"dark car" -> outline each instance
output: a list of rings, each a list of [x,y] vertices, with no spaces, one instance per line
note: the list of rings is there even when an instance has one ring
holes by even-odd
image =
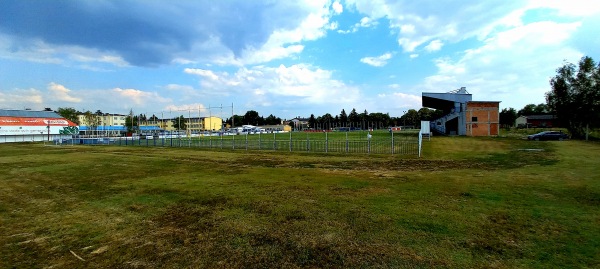
[[[557,140],[561,141],[565,139],[567,139],[570,137],[566,134],[561,132],[555,131],[546,131],[531,135],[530,135],[526,138],[529,140],[541,141],[542,140]]]

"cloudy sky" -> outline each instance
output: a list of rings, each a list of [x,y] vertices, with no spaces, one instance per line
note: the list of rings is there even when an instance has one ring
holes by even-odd
[[[119,0],[67,1],[2,0],[0,4],[0,109],[35,109],[69,107],[85,110],[125,114],[129,112],[161,115],[180,114],[230,116],[232,108],[237,115],[253,109],[265,117],[271,114],[288,119],[297,116],[338,114],[342,109],[386,113],[400,117],[408,108],[420,109],[422,92],[446,92],[465,86],[475,100],[501,101],[501,108],[512,107],[519,109],[529,103],[542,103],[549,88],[549,79],[565,61],[576,62],[585,54],[600,61],[600,0],[488,0],[484,1],[456,0],[360,0],[172,1]]]

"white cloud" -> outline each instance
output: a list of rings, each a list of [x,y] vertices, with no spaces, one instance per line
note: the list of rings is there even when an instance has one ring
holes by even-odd
[[[584,16],[591,16],[595,14],[600,14],[600,2],[596,1],[584,0],[573,0],[569,1],[555,0],[531,0],[529,7],[532,8],[547,8],[554,9],[558,11],[560,15],[581,17]]]
[[[377,105],[377,109],[380,109],[384,111],[391,112],[391,116],[401,116],[402,111],[409,109],[417,108],[421,106],[421,96],[399,92],[391,92],[393,93],[380,94],[376,97],[375,101]]]
[[[353,25],[350,29],[346,30],[339,30],[336,32],[343,34],[353,33],[357,32],[360,28],[368,28],[373,27],[378,25],[378,22],[368,17],[363,17],[359,22]]]
[[[411,59],[413,59],[419,57],[419,54],[413,53],[414,54],[410,54],[409,57]]]
[[[378,23],[377,21],[373,21],[371,18],[367,17],[363,17],[360,21],[360,27],[371,27],[377,25]]]
[[[210,84],[201,84],[204,90],[225,91],[232,93],[252,93],[247,102],[258,105],[269,103],[292,104],[306,104],[344,103],[353,102],[359,98],[359,93],[358,89],[332,78],[332,72],[304,64],[298,64],[289,66],[281,65],[277,67],[255,66],[251,68],[242,67],[234,74],[220,73],[217,80]],[[203,77],[210,70],[203,70],[206,72],[185,72]]]
[[[438,39],[437,40],[431,41],[425,48],[426,51],[431,52],[439,51],[443,46],[444,45],[443,42]]]
[[[411,24],[407,24],[405,25],[401,25],[400,28],[400,32],[403,34],[414,34],[415,32],[415,26]]]
[[[377,67],[381,67],[387,64],[387,61],[392,58],[392,54],[388,52],[380,56],[374,57],[365,57],[360,59],[360,61],[366,64]]]
[[[332,9],[334,10],[335,14],[341,14],[343,12],[343,8],[342,3],[341,5],[339,1],[335,1],[332,5]]]
[[[308,13],[303,17],[299,17],[300,21],[297,27],[291,29],[285,28],[278,28],[273,31],[262,45],[258,46],[249,46],[244,49],[241,57],[237,58],[232,55],[234,54],[227,53],[225,57],[221,57],[216,63],[220,64],[235,65],[239,66],[264,63],[274,60],[292,57],[302,52],[305,46],[299,43],[306,41],[310,41],[319,39],[325,36],[328,30],[335,30],[338,26],[338,22],[330,22],[330,18],[334,15],[336,11],[334,2],[334,9],[330,11],[328,1],[320,0],[322,1],[310,1],[297,3]],[[286,14],[278,14],[282,16],[289,16]]]
[[[148,4],[133,2],[104,5],[71,5],[60,3],[48,4],[57,8],[64,6],[72,9],[74,25],[80,20],[93,22],[88,24],[115,27],[114,31],[93,31],[97,29],[76,28],[80,31],[89,31],[90,35],[76,36],[71,29],[77,26],[54,24],[58,19],[49,22],[55,30],[68,33],[59,37],[53,36],[49,27],[29,30],[40,38],[31,38],[26,34],[0,34],[0,57],[59,64],[74,66],[72,62],[79,63],[105,64],[118,67],[125,67],[130,65],[145,66],[157,66],[165,64],[186,64],[204,62],[237,66],[268,62],[272,60],[293,57],[303,51],[302,42],[316,40],[325,36],[328,30],[337,30],[338,23],[330,21],[331,17],[342,13],[344,9],[340,1],[320,0],[302,0],[300,1],[277,1],[268,3],[251,1],[233,2],[227,1],[218,3],[180,2],[167,6],[157,3]],[[41,12],[38,17],[53,19],[55,15]],[[84,14],[103,14],[89,19]],[[17,23],[15,27],[28,28],[26,24]],[[86,65],[87,69],[104,70],[97,67]],[[128,12],[124,9],[134,9],[140,12]],[[138,22],[134,28],[127,23]],[[19,17],[21,12],[14,12],[13,16]],[[110,20],[118,17],[119,21]]]
[[[207,78],[214,81],[218,80],[219,78],[215,73],[210,70],[198,69],[189,68],[185,68],[184,71],[185,73],[197,75],[203,77],[203,78]]]
[[[466,50],[462,56],[455,60],[448,58],[440,58],[433,61],[438,69],[437,73],[426,78],[423,84],[417,87],[425,91],[443,92],[452,90],[465,85],[468,91],[473,94],[475,100],[507,101],[511,103],[513,107],[521,107],[528,103],[544,103],[544,93],[549,90],[548,78],[555,74],[555,68],[561,66],[564,60],[577,61],[581,53],[565,45],[569,38],[579,27],[579,23],[536,22],[512,28],[492,34],[486,39],[481,47]]]
[[[36,110],[40,110],[43,109],[44,98],[42,92],[33,88],[28,89],[11,89],[13,90],[2,89],[0,92],[0,109],[23,109],[28,108]]]
[[[203,116],[208,116],[210,112],[207,107],[203,104],[199,103],[195,103],[191,104],[171,105],[166,106],[161,110],[170,113],[169,117],[176,117],[179,115],[184,115],[185,117],[192,116],[190,117]]]
[[[56,100],[59,101],[74,103],[78,103],[82,101],[82,98],[75,97],[71,96],[71,90],[66,88],[65,86],[52,82],[48,85],[48,90],[51,97]]]
[[[118,96],[121,100],[123,102],[133,105],[138,106],[142,106],[156,102],[165,102],[169,100],[162,97],[157,93],[153,92],[148,92],[140,90],[134,89],[129,89],[115,88],[111,90],[114,96]]]
[[[494,0],[467,4],[468,8],[461,4],[446,4],[442,5],[434,1],[422,1],[417,4],[408,0],[391,1],[381,0],[376,1],[360,0],[349,0],[346,5],[374,19],[385,18],[389,19],[390,29],[398,31],[398,43],[405,52],[412,52],[421,46],[436,40],[443,43],[460,41],[473,36],[491,21],[495,21],[505,16],[511,11],[527,5],[519,1],[509,2],[498,0]]]

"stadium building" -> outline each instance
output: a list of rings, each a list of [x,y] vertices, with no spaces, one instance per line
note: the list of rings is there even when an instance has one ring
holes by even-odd
[[[15,142],[53,141],[60,139],[68,139],[79,133],[79,129],[78,125],[64,118],[58,114],[52,111],[11,110],[0,110],[0,143]]]
[[[472,101],[472,95],[467,92],[465,86],[461,88],[447,93],[434,93],[426,92],[422,93],[422,106],[444,111],[444,116],[430,122],[430,127],[432,131],[446,135],[486,136],[497,136],[499,131],[499,101]]]

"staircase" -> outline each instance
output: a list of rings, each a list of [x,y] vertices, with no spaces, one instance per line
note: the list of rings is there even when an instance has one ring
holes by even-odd
[[[447,122],[459,116],[459,112],[453,112],[433,121],[431,121],[430,125],[431,130],[443,135],[446,135],[446,129],[445,127]]]

